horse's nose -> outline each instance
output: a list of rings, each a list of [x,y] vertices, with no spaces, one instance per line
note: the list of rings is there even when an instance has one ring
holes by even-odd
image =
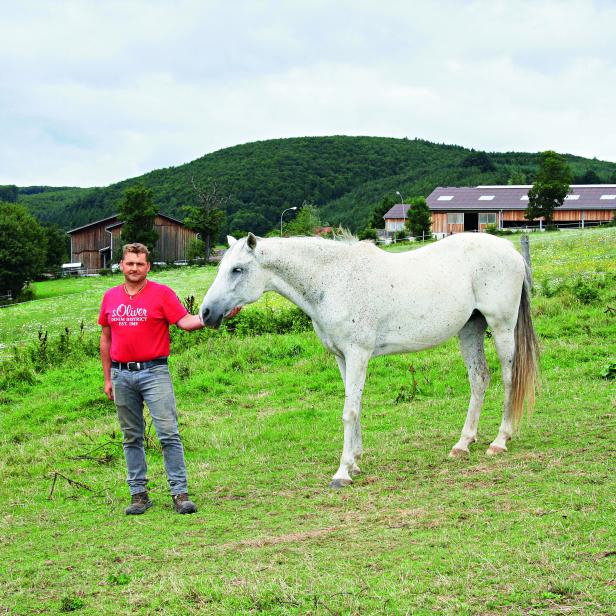
[[[205,308],[202,312],[202,316],[204,320],[209,316],[211,311],[210,310],[209,308]]]

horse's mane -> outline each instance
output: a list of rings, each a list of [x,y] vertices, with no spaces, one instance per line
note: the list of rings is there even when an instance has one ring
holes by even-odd
[[[301,239],[328,242],[334,242],[346,244],[354,244],[359,242],[359,240],[348,228],[339,227],[332,231],[332,238],[326,238],[319,236],[292,236],[288,239]]]
[[[333,230],[333,240],[349,244],[353,244],[358,242],[359,240],[348,228],[339,227],[335,230]]]

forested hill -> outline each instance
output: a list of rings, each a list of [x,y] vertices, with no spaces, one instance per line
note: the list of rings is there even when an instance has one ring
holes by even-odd
[[[280,139],[250,143],[220,150],[181,166],[161,169],[102,188],[20,188],[18,197],[41,221],[54,222],[67,230],[114,214],[126,187],[141,184],[152,189],[155,201],[161,212],[183,220],[181,206],[195,203],[195,192],[191,183],[192,177],[200,186],[214,180],[225,195],[230,195],[224,232],[241,232],[250,230],[262,234],[277,226],[282,210],[308,201],[318,206],[324,223],[341,224],[355,230],[363,227],[375,206],[387,195],[394,196],[397,190],[407,199],[419,195],[427,196],[436,186],[471,186],[480,184],[533,183],[537,155],[526,153],[489,153],[415,139],[334,136]],[[616,163],[566,156],[578,182],[592,183],[616,181]]]

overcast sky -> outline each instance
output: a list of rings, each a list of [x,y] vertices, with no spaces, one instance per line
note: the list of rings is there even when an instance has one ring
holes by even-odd
[[[0,1],[0,184],[101,186],[162,167],[183,164],[218,149],[250,141],[291,136],[360,135],[420,138],[492,151],[538,151],[548,149],[616,162],[616,0],[422,2],[385,0],[191,1],[124,0],[118,1]]]

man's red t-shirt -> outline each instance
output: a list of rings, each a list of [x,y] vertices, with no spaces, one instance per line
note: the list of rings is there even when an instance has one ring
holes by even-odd
[[[118,362],[147,361],[160,357],[168,357],[170,344],[169,333],[169,324],[174,324],[188,313],[171,288],[148,280],[145,288],[131,299],[122,285],[109,289],[103,297],[98,323],[102,326],[111,326],[111,359]]]

